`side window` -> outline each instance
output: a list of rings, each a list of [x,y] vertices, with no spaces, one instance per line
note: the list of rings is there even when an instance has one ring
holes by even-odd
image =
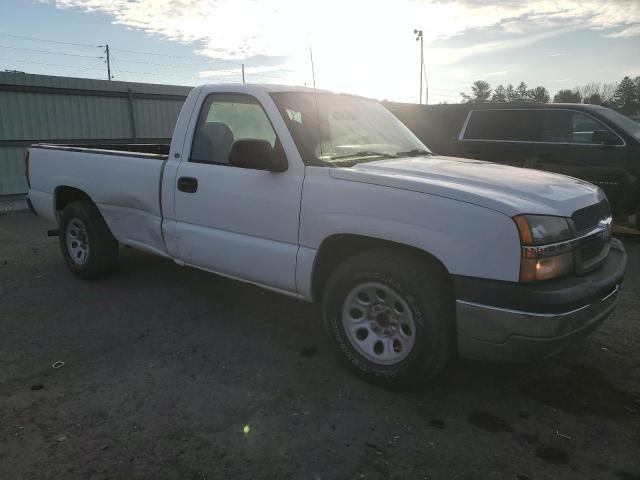
[[[534,110],[477,110],[472,112],[465,130],[463,140],[470,140],[513,141],[526,142],[535,142],[540,141],[541,133],[541,112]]]
[[[592,117],[578,112],[563,110],[550,110],[545,112],[543,132],[543,140],[549,142],[587,144],[599,144],[600,142],[593,140],[594,132],[600,132],[605,131],[612,135],[616,136],[608,127],[599,121]]]
[[[259,102],[255,98],[248,95],[236,94],[213,94],[206,99],[201,110],[192,145],[190,161],[201,163],[228,164],[228,155],[234,142],[243,139],[254,139],[267,140],[274,148],[276,143],[276,135],[267,116]]]

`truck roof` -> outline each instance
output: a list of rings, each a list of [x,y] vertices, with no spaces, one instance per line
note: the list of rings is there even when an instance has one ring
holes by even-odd
[[[316,89],[304,86],[296,86],[280,84],[263,84],[255,83],[235,84],[223,83],[221,84],[207,84],[202,86],[210,87],[214,87],[223,91],[228,90],[240,93],[255,93],[259,91],[270,93],[281,92],[304,92],[311,93],[315,92],[328,93],[333,93],[326,90]]]

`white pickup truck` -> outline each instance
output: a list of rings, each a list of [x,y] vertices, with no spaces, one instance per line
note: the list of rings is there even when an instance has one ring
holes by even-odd
[[[401,123],[374,100],[304,88],[267,85],[207,85],[193,89],[181,110],[170,145],[33,145],[26,155],[29,203],[36,213],[58,223],[62,256],[73,273],[88,280],[114,271],[120,243],[175,261],[321,304],[328,333],[348,365],[368,380],[389,387],[419,383],[436,375],[456,352],[467,358],[518,362],[549,355],[596,328],[614,310],[627,261],[622,244],[611,236],[611,217],[608,202],[601,190],[592,184],[565,176],[485,162],[435,156]]]

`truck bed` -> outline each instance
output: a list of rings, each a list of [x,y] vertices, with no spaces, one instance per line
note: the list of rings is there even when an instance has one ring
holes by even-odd
[[[37,212],[56,222],[55,200],[60,189],[67,191],[75,189],[89,196],[98,207],[114,236],[122,243],[143,248],[159,255],[165,255],[161,229],[162,220],[161,185],[164,167],[168,156],[169,145],[159,144],[85,144],[59,145],[37,144],[29,147],[30,181],[30,199]]]

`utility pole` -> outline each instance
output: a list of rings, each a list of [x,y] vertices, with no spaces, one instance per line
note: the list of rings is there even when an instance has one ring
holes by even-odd
[[[245,67],[244,63],[241,65],[242,69],[242,82],[244,85],[245,81]]]
[[[423,63],[424,74],[425,86],[425,104],[428,104],[429,92],[429,87],[427,79],[427,77],[426,68]]]
[[[112,78],[111,74],[110,63],[110,58],[109,45],[107,44],[105,45],[105,49],[107,68],[108,75],[108,79],[110,82]]]
[[[416,41],[420,41],[420,69],[419,71],[420,79],[419,104],[422,104],[423,76],[424,66],[423,39],[423,31],[421,30],[414,29],[414,33],[416,36]]]

